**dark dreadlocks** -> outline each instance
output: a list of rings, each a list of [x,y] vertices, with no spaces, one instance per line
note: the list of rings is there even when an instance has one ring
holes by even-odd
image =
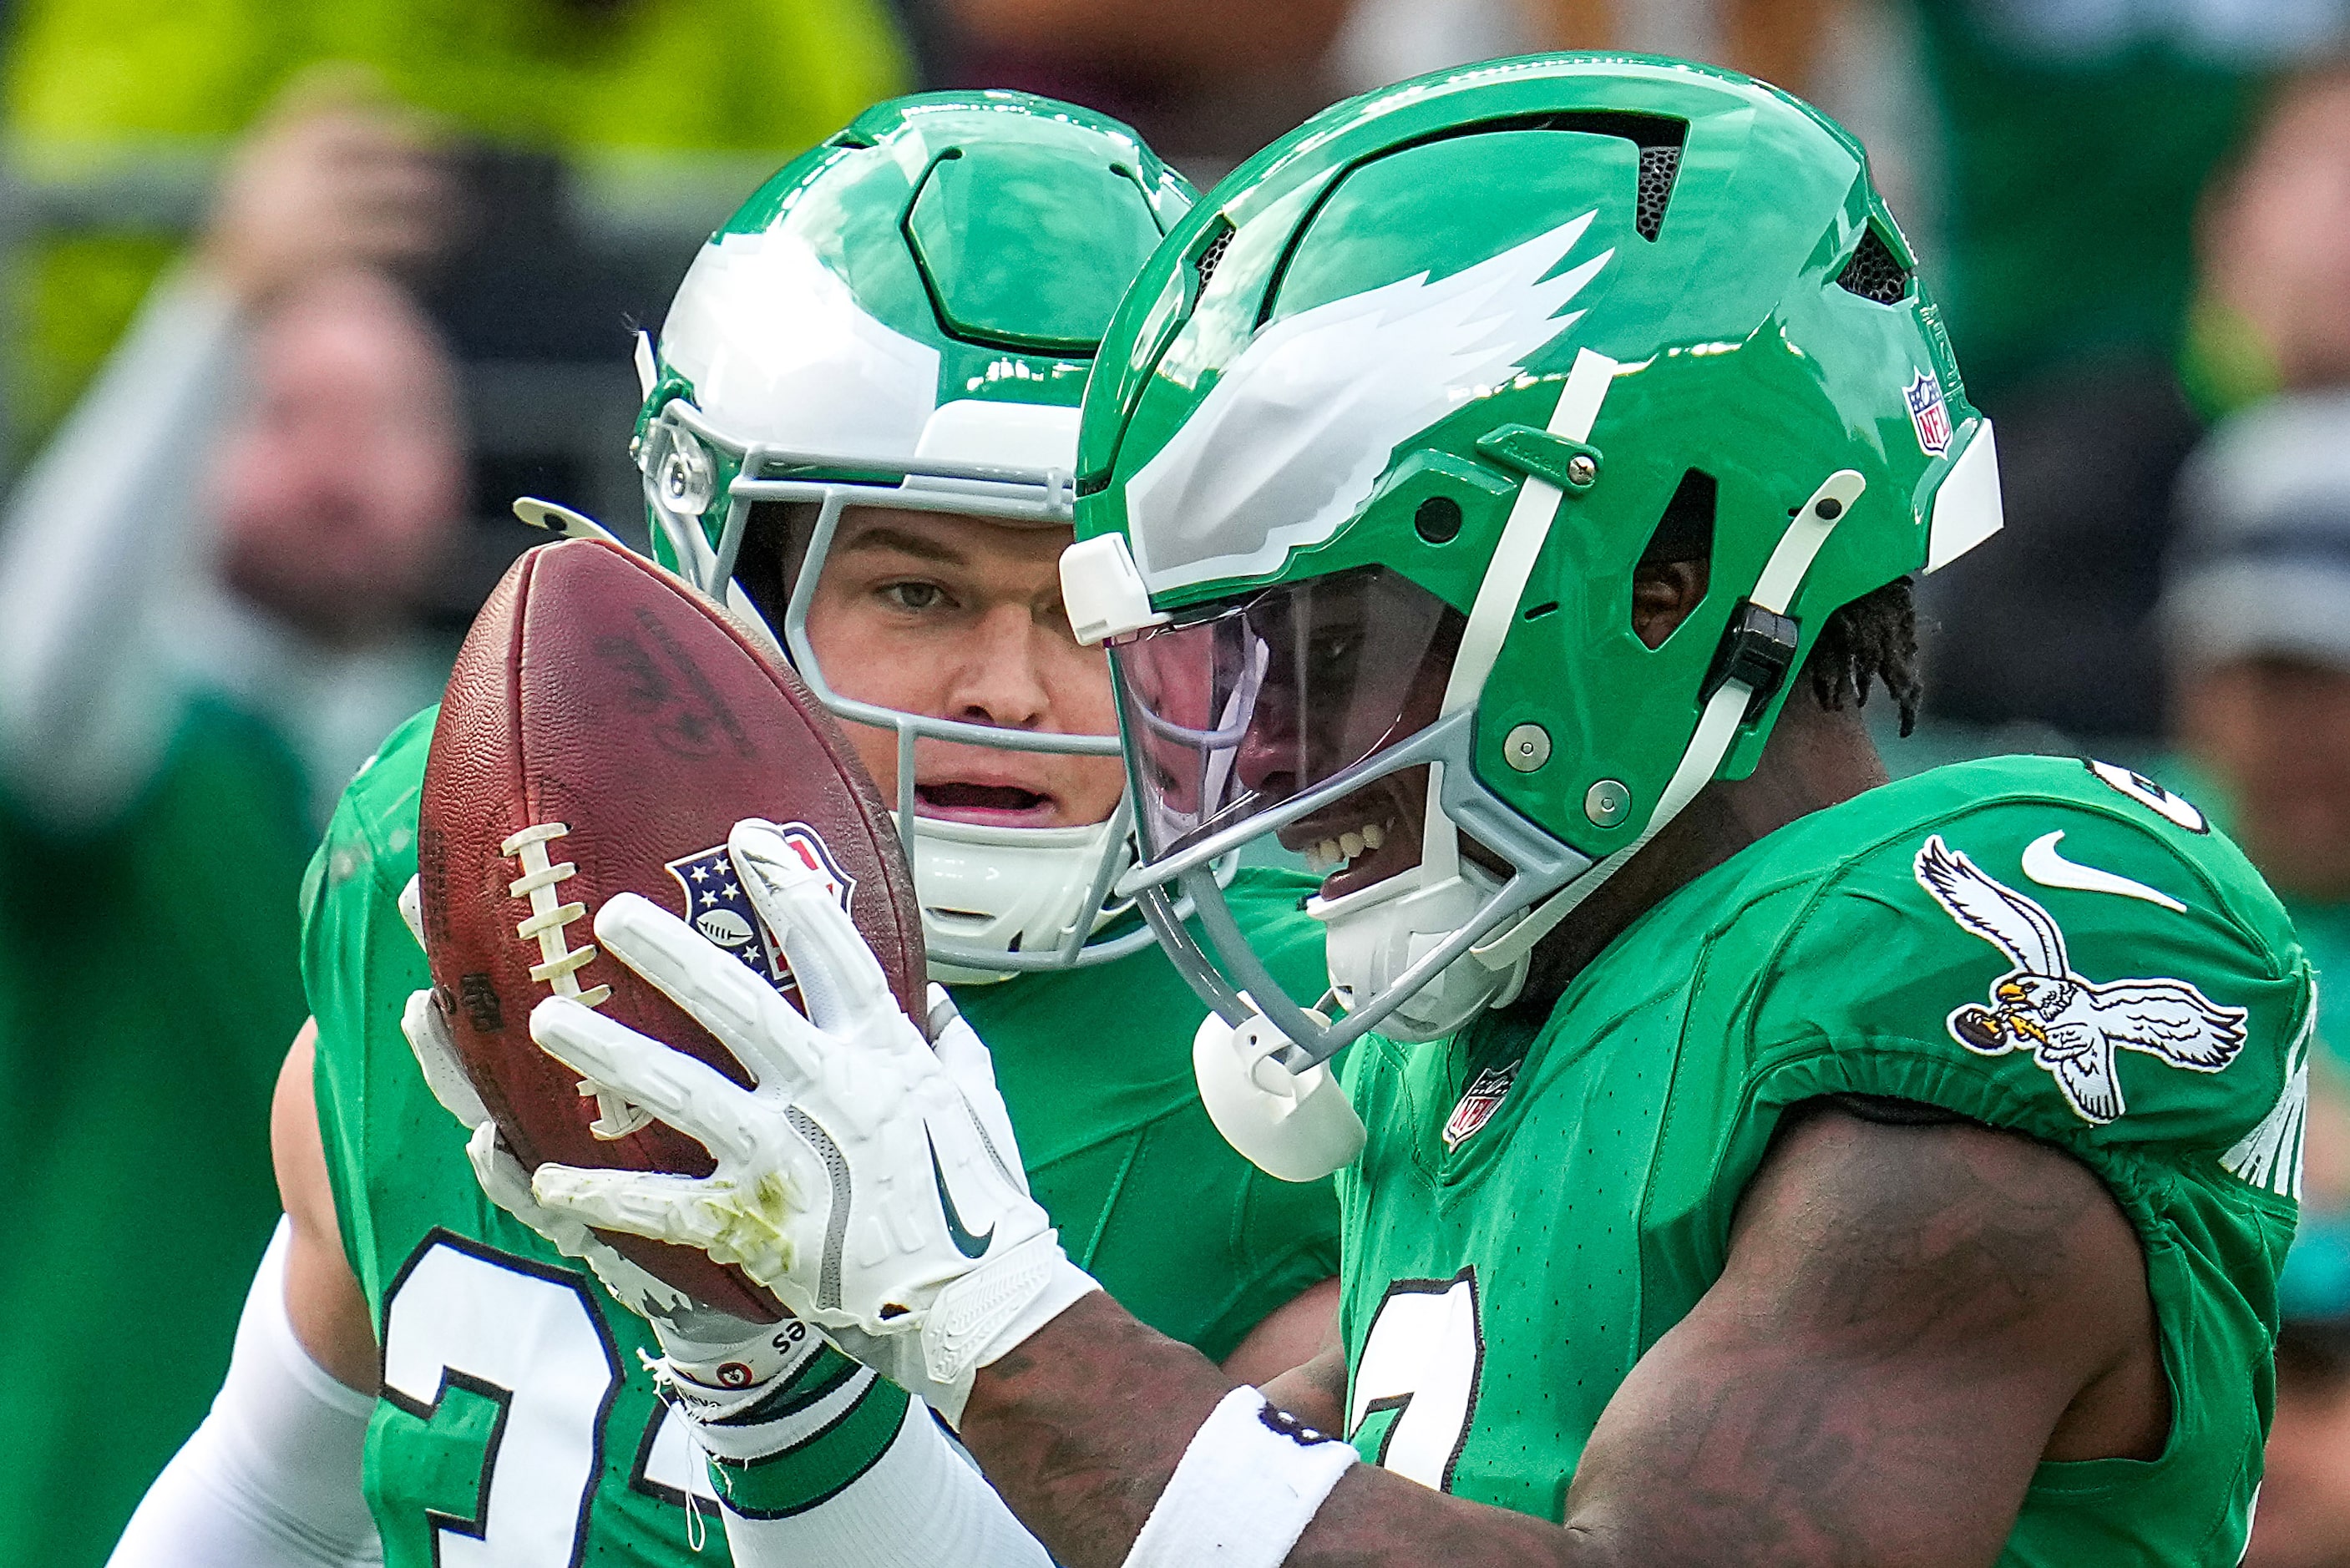
[[[1911,579],[1906,576],[1836,609],[1825,622],[1801,670],[1823,709],[1833,711],[1865,705],[1872,681],[1880,682],[1900,713],[1900,735],[1912,733],[1923,691],[1918,670],[1918,637]]]

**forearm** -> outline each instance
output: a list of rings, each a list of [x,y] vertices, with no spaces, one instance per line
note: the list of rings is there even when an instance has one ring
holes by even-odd
[[[815,1563],[836,1568],[929,1568],[930,1564],[954,1563],[962,1568],[1051,1568],[1044,1547],[1020,1525],[979,1472],[953,1448],[927,1408],[918,1401],[909,1401],[895,1438],[875,1464],[819,1503],[764,1517],[737,1510],[737,1501],[750,1507],[756,1484],[722,1468],[717,1478],[734,1496],[722,1507],[730,1552],[740,1568],[794,1568]]]
[[[1014,1511],[1067,1568],[1114,1568],[1124,1563],[1202,1425],[1233,1387],[1232,1382],[1197,1353],[1145,1327],[1101,1293],[1082,1300],[979,1376],[964,1415],[962,1439]],[[1453,1499],[1375,1468],[1356,1465],[1315,1511],[1285,1563],[1296,1568],[1375,1563],[1609,1563],[1611,1557],[1577,1553],[1576,1538],[1550,1522]],[[1319,1362],[1293,1386],[1327,1393],[1328,1366]]]
[[[0,763],[16,789],[66,826],[79,826],[120,803],[169,736],[168,680],[152,623],[167,590],[203,566],[191,534],[189,492],[234,364],[239,313],[233,298],[194,272],[175,272],[160,284],[94,386],[21,479],[0,518]]]
[[[962,1439],[1013,1510],[1066,1568],[1121,1563],[1195,1432],[1235,1383],[1198,1352],[1149,1330],[1101,1292],[1076,1303],[1039,1332],[978,1374],[959,1429]]]

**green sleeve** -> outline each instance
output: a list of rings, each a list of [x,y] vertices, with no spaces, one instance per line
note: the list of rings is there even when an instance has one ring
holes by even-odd
[[[2273,1407],[2268,1366],[2277,1327],[2277,1279],[2296,1219],[2314,999],[2308,967],[2281,909],[2237,850],[2207,827],[2193,832],[2121,800],[2105,809],[2073,802],[2008,800],[1955,814],[1863,850],[1838,878],[1788,910],[1778,952],[1751,977],[1742,1094],[1753,1109],[1717,1165],[1711,1212],[1724,1215],[1762,1157],[1779,1109],[1818,1093],[1845,1090],[1916,1100],[2029,1135],[2071,1154],[2095,1173],[2139,1236],[2171,1394],[2174,1432],[2163,1456],[2132,1481],[2176,1497],[2248,1497],[2241,1466],[2260,1452]],[[2033,1487],[2058,1494],[2114,1481],[2113,1462],[2042,1465]],[[2240,1542],[2241,1518],[2223,1511],[2220,1535]]]
[[[1839,877],[1762,919],[1784,929],[1760,977],[1744,1036],[1753,1092],[1773,1101],[1816,1085],[1921,1101],[2081,1150],[2103,1149],[2170,1161],[2221,1158],[2268,1117],[2293,1085],[2311,1003],[2308,969],[2282,910],[2233,846],[2209,830],[2195,834],[2123,804],[2109,811],[2048,800],[2000,802],[1918,826],[1854,857]]]

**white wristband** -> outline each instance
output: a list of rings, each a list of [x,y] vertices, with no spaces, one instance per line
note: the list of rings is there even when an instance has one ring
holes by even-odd
[[[1229,1393],[1195,1434],[1125,1561],[1125,1568],[1274,1568],[1285,1559],[1336,1483],[1358,1459],[1351,1445],[1309,1428],[1273,1406],[1254,1388],[1240,1387]]]

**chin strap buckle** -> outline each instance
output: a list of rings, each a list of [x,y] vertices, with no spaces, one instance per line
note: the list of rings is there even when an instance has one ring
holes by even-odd
[[[1193,1064],[1202,1105],[1226,1142],[1258,1168],[1280,1179],[1295,1182],[1315,1181],[1354,1161],[1365,1145],[1367,1130],[1326,1062],[1293,1074],[1280,1060],[1291,1043],[1268,1019],[1254,1013],[1236,1027],[1211,1011],[1194,1033]]]
[[[1800,640],[1800,627],[1793,618],[1742,600],[1726,628],[1700,694],[1700,708],[1724,686],[1733,681],[1746,685],[1751,694],[1742,722],[1753,722],[1778,692],[1794,665]]]

